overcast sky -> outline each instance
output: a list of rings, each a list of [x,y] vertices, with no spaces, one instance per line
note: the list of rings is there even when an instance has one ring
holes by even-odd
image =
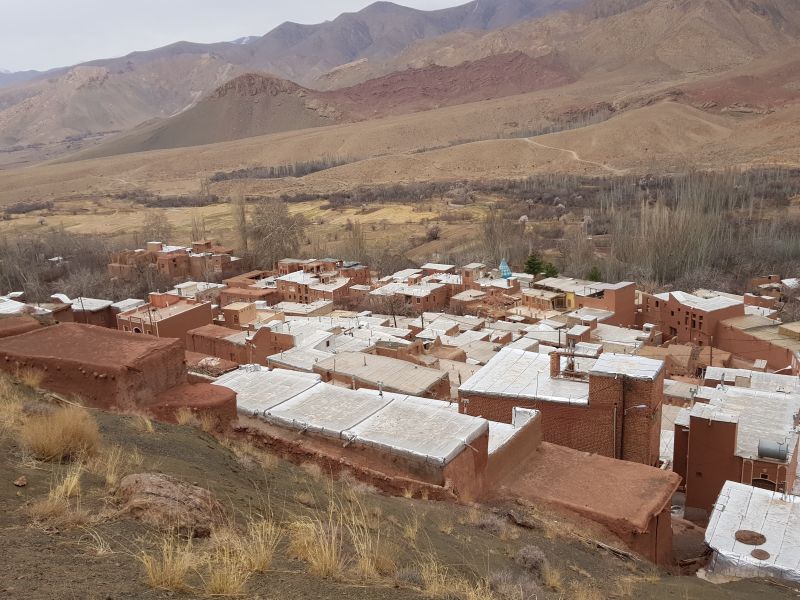
[[[262,35],[286,20],[304,23],[315,23],[332,19],[342,12],[357,11],[372,2],[365,0],[125,0],[0,0],[0,69],[15,71],[31,69],[42,70],[102,58],[121,56],[136,50],[147,50],[182,40],[201,42],[227,41],[250,35]],[[397,3],[422,9],[435,9],[464,3],[468,0],[398,0]]]

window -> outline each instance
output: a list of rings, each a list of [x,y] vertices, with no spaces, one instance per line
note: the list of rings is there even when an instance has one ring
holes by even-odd
[[[658,308],[659,306],[659,301],[655,301],[655,307]]]
[[[138,333],[138,334],[142,333],[142,330],[138,327],[134,327],[133,329],[133,333]]]
[[[675,317],[673,316],[675,316],[675,311],[671,311],[671,316]]]

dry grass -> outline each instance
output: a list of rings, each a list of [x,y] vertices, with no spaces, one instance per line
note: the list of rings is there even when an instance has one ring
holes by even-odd
[[[541,573],[542,582],[548,587],[554,590],[558,591],[562,590],[564,584],[563,581],[563,576],[560,570],[548,562],[542,564]]]
[[[106,556],[113,553],[111,546],[108,542],[96,529],[86,528],[86,531],[89,539],[87,542],[87,546],[90,553],[95,556]]]
[[[569,589],[570,598],[574,600],[604,600],[605,596],[601,592],[595,585],[585,581],[581,581],[579,582],[574,582],[570,584]]]
[[[207,433],[211,433],[215,431],[219,428],[219,419],[214,415],[210,413],[206,412],[200,412],[196,417],[199,426],[201,430]]]
[[[252,573],[247,555],[247,551],[238,544],[217,544],[207,559],[207,571],[203,578],[203,590],[207,595],[227,597],[242,596],[245,591],[246,585]]]
[[[281,529],[274,521],[261,519],[249,522],[247,533],[245,538],[246,558],[249,569],[254,572],[265,572],[269,570],[279,543],[283,534]]]
[[[308,491],[299,491],[293,495],[294,500],[300,504],[310,508],[317,508],[317,503],[316,499],[312,493]]]
[[[246,440],[232,440],[224,439],[221,443],[231,450],[236,456],[239,461],[246,467],[250,468],[259,466],[266,471],[271,471],[278,465],[278,457],[257,447],[252,443]]]
[[[487,581],[483,579],[471,581],[459,573],[441,564],[434,555],[427,555],[419,562],[419,571],[424,593],[427,597],[436,598],[466,600],[496,600],[497,596]]]
[[[361,581],[372,581],[384,576],[394,575],[397,571],[397,548],[388,542],[374,518],[376,512],[368,510],[361,502],[353,502],[348,511],[345,524],[355,555],[355,563],[352,569],[354,577]]]
[[[142,467],[145,459],[138,448],[124,449],[116,444],[103,448],[92,457],[87,463],[87,470],[104,478],[106,489],[111,490],[116,488],[122,478]]]
[[[149,585],[155,588],[173,591],[180,591],[188,589],[187,576],[198,560],[193,552],[191,539],[185,542],[171,536],[165,536],[160,541],[157,548],[153,553],[141,552],[137,557],[144,569]]]
[[[403,537],[411,541],[416,540],[420,527],[420,522],[418,517],[416,514],[412,514],[403,526]]]
[[[101,438],[96,421],[84,408],[68,406],[56,410],[47,415],[31,417],[24,422],[19,431],[19,439],[21,446],[39,460],[54,461],[62,461],[92,455],[99,445]]]
[[[87,516],[80,508],[80,480],[83,467],[82,463],[73,463],[66,471],[60,481],[53,482],[46,498],[33,502],[26,507],[25,512],[34,523],[45,524],[58,528],[66,528],[84,524],[87,520]],[[76,498],[75,505],[70,502],[71,498]]]
[[[308,462],[301,465],[301,469],[315,481],[320,481],[323,477],[323,472],[321,467],[316,463]]]
[[[197,425],[197,420],[193,412],[190,408],[186,407],[182,407],[175,412],[175,416],[176,422],[180,425],[184,426],[189,425]]]
[[[0,375],[0,435],[4,435],[15,431],[23,424],[23,414],[24,394],[6,375]]]
[[[18,370],[15,377],[25,386],[35,390],[39,389],[45,377],[45,373],[38,369],[26,367]]]
[[[145,415],[137,415],[133,422],[133,426],[136,431],[143,433],[151,434],[155,432],[155,428],[153,424],[152,420],[149,416]]]
[[[289,527],[289,534],[290,538],[289,551],[290,556],[304,561],[309,564],[309,572],[318,576],[337,580],[342,579],[344,570],[342,530],[343,526],[342,519],[331,506],[325,519],[307,517],[291,523]]]

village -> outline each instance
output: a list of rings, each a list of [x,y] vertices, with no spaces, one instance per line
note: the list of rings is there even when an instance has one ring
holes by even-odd
[[[385,493],[458,503],[507,501],[554,506],[593,521],[620,539],[630,551],[666,568],[697,563],[711,578],[769,576],[800,582],[800,560],[796,542],[799,511],[800,323],[781,321],[781,306],[800,295],[800,280],[793,274],[769,274],[752,279],[748,293],[737,295],[705,289],[646,294],[632,282],[587,281],[545,273],[514,272],[504,260],[496,267],[475,263],[459,265],[429,263],[382,276],[363,264],[335,258],[279,260],[274,270],[247,270],[232,249],[201,239],[188,247],[150,241],[144,248],[114,254],[107,276],[128,281],[153,271],[173,281],[175,288],[121,301],[56,294],[46,303],[27,303],[24,293],[10,290],[0,298],[0,369],[12,375],[28,369],[42,373],[41,388],[106,410],[143,412],[168,422],[185,409],[213,416],[220,432],[247,438],[289,460],[313,461],[329,472],[346,470]],[[704,531],[704,550],[689,556],[678,539],[688,527]]]

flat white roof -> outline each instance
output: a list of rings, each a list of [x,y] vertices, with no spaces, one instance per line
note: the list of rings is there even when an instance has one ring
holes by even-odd
[[[318,376],[276,369],[271,371],[260,367],[248,366],[219,378],[215,383],[237,391],[239,410],[268,422],[296,430],[311,431],[333,438],[375,447],[422,460],[446,464],[466,448],[473,440],[489,431],[489,423],[484,419],[458,413],[453,404],[441,401],[364,389],[353,390],[320,382]]]
[[[470,394],[555,402],[588,405],[589,384],[585,381],[558,378],[551,380],[549,372],[550,359],[548,355],[531,352],[505,347],[498,352],[486,365],[459,387],[459,392]]]
[[[800,582],[800,497],[765,490],[741,483],[726,481],[714,506],[705,535],[705,542],[715,553],[708,570],[715,574],[745,578],[756,577],[775,577]],[[766,538],[763,544],[751,545],[736,540],[736,533],[743,530],[760,533]],[[766,552],[766,558],[760,559],[751,555],[756,548]]]
[[[653,359],[635,355],[608,353],[601,353],[590,373],[596,375],[622,375],[629,378],[653,381],[657,378],[664,365],[662,360]]]
[[[442,271],[442,272],[450,270],[455,268],[455,265],[442,264],[438,263],[427,263],[422,265],[421,269],[426,270]]]
[[[240,411],[251,413],[261,413],[312,387],[321,381],[321,377],[315,374],[305,373],[298,373],[287,370],[277,370],[271,371],[257,365],[247,365],[221,376],[215,381],[216,385],[228,387],[237,393],[237,406]]]
[[[796,376],[762,372],[745,369],[740,369],[708,366],[705,373],[705,380],[717,381],[724,384],[736,385],[738,381],[742,383],[747,383],[747,387],[764,391],[773,391],[791,393],[800,393],[800,377]]]
[[[721,386],[714,390],[708,403],[696,402],[689,412],[689,417],[737,423],[736,455],[746,458],[758,458],[758,444],[761,440],[778,443],[788,443],[787,461],[791,459],[798,439],[798,431],[794,424],[796,415],[800,412],[800,395],[768,392],[743,388]],[[685,426],[686,417],[684,416],[675,423]]]
[[[668,301],[670,295],[674,297],[680,304],[705,312],[709,312],[744,304],[741,300],[732,299],[727,297],[718,295],[705,298],[684,292],[680,291],[666,292],[659,294],[655,294],[655,297],[664,301]]]
[[[74,311],[79,311],[96,312],[111,307],[114,301],[101,299],[79,297],[73,299],[71,303],[72,309]]]

